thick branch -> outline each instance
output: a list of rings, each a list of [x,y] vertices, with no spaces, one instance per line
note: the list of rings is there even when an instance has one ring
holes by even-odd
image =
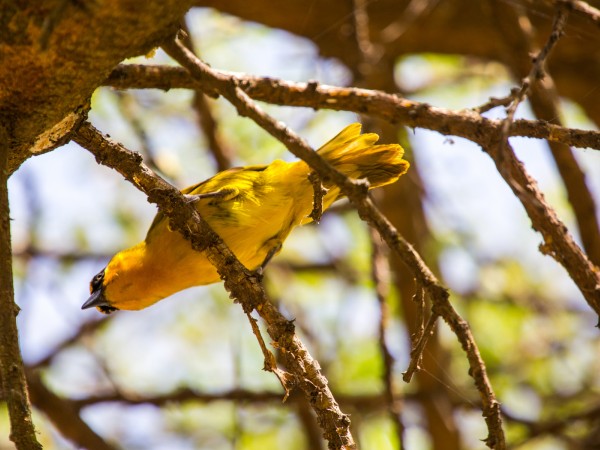
[[[531,220],[534,228],[543,235],[545,245],[539,246],[542,253],[549,254],[565,268],[593,310],[600,316],[600,271],[579,248],[566,228],[549,204],[545,200],[534,179],[530,177],[525,168],[516,157],[508,139],[517,105],[524,99],[532,86],[538,85],[538,94],[545,92],[539,84],[544,77],[544,68],[546,60],[561,36],[567,19],[568,14],[563,4],[558,4],[552,30],[544,46],[534,58],[528,74],[523,80],[522,84],[507,112],[500,137],[491,137],[483,146],[494,160],[498,170],[523,205]],[[566,153],[555,155],[561,174],[569,174],[578,182],[574,186],[570,178],[565,178],[569,194],[573,195],[576,187],[586,192],[578,191],[583,200],[587,199],[585,211],[581,211],[581,207],[576,207],[578,221],[585,223],[586,218],[579,214],[595,214],[594,202],[586,188],[583,176],[575,160]],[[586,236],[586,242],[593,246],[598,237],[597,222],[594,229],[587,229],[591,234]],[[518,37],[525,41],[524,32],[519,29]],[[543,98],[537,94],[536,105],[539,111],[538,101]],[[552,104],[552,112],[557,112]],[[554,145],[553,154],[557,150]]]
[[[532,65],[530,55],[534,52],[532,46],[534,42],[533,26],[524,12],[512,5],[494,3],[496,15],[500,15],[498,25],[500,27],[498,35],[500,39],[508,33],[513,36],[512,40],[507,40],[507,58],[514,73],[519,77],[528,70],[528,75],[524,78],[520,92],[528,96],[533,110],[537,118],[553,124],[562,126],[559,105],[559,97],[552,77],[544,68],[545,62],[558,39],[564,32],[569,6],[559,1],[552,28],[546,44],[533,60]],[[586,184],[585,175],[578,163],[572,150],[567,144],[549,141],[549,146],[559,172],[565,186],[569,203],[572,206],[583,246],[591,262],[600,267],[600,228],[596,215],[596,203]],[[511,111],[515,111],[517,103],[516,99],[511,107]]]
[[[397,95],[368,89],[339,87],[313,83],[292,82],[271,78],[265,78],[217,70],[213,69],[214,73],[235,79],[238,86],[253,99],[279,105],[309,107],[315,109],[327,109],[339,111],[350,111],[377,117],[392,123],[401,123],[407,126],[433,130],[445,135],[452,135],[474,140],[484,135],[496,134],[500,131],[503,121],[485,118],[475,112],[466,110],[456,111],[431,106],[427,104],[405,99]],[[176,88],[211,90],[206,83],[191,76],[188,71],[180,67],[120,64],[110,75],[103,84],[120,89],[146,89],[153,88],[165,90]],[[543,139],[576,147],[600,149],[600,132],[567,128],[542,121],[516,120],[511,127],[509,137],[518,136]]]
[[[61,137],[77,124],[77,111],[85,107],[95,89],[118,63],[129,57],[145,54],[176,29],[180,17],[190,7],[190,2],[172,0],[160,1],[112,0],[109,5],[91,1],[53,1],[23,0],[15,3],[15,8],[0,8],[0,116],[0,123],[10,124],[9,135],[11,146],[8,165],[9,173],[13,172],[30,156],[48,151],[62,145]]]

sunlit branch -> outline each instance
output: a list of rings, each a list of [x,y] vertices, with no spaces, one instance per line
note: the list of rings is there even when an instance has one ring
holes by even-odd
[[[211,69],[216,74],[232,78],[242,90],[255,100],[286,106],[296,106],[354,112],[380,118],[391,123],[397,123],[411,127],[429,129],[445,135],[453,135],[476,141],[482,135],[496,135],[501,129],[503,121],[485,118],[473,111],[467,110],[456,111],[406,99],[397,95],[369,89],[338,87],[315,83],[292,82],[273,78],[260,77]],[[201,81],[191,76],[188,71],[180,67],[125,64],[120,64],[109,76],[103,84],[120,89],[157,89],[168,90],[176,88],[199,89],[209,93],[213,92],[211,88]],[[596,131],[567,128],[541,121],[519,119],[515,120],[510,130],[510,137],[521,136],[559,142],[576,147],[600,149],[600,132]]]
[[[564,223],[559,219],[555,211],[546,201],[536,182],[527,172],[524,166],[517,158],[509,141],[510,130],[513,126],[514,114],[519,103],[525,98],[533,83],[543,78],[546,59],[560,38],[568,16],[565,6],[558,6],[552,30],[544,46],[534,59],[528,75],[524,79],[520,88],[507,111],[507,117],[503,122],[500,135],[476,140],[488,153],[494,161],[497,169],[524,207],[535,229],[543,235],[544,243],[540,247],[541,252],[551,256],[564,267],[581,292],[590,307],[600,316],[600,269],[596,268],[575,242]],[[597,233],[597,229],[591,232]]]
[[[294,325],[279,312],[267,298],[258,276],[245,268],[221,239],[208,225],[191,203],[187,201],[179,191],[151,171],[144,165],[140,156],[109,140],[88,123],[84,123],[73,137],[75,141],[95,155],[98,162],[116,170],[148,196],[149,201],[157,204],[162,212],[169,217],[171,226],[189,240],[193,249],[204,252],[224,280],[224,286],[241,305],[246,313],[256,310],[267,324],[267,331],[275,343],[281,350],[288,370],[293,376],[293,384],[302,388],[321,422],[325,436],[332,449],[350,449],[355,447],[349,431],[350,420],[340,410],[317,363],[294,332]]]
[[[551,50],[564,32],[569,7],[565,5],[559,6],[547,41],[542,50],[538,52],[531,65],[531,54],[535,54],[535,29],[526,12],[513,5],[495,3],[495,12],[501,15],[497,25],[499,36],[509,28],[514,36],[512,40],[506,40],[506,58],[513,72],[518,76],[527,70],[528,74],[524,79],[520,88],[514,88],[512,97],[513,101],[508,113],[513,112],[526,93],[532,109],[537,118],[562,127],[559,95],[551,75],[543,68]],[[550,151],[565,187],[568,199],[574,213],[583,248],[591,262],[597,266],[600,266],[600,226],[595,213],[597,207],[593,196],[586,182],[586,176],[577,160],[573,150],[569,146],[559,142],[549,141]],[[508,119],[504,124],[509,127]]]
[[[368,187],[363,180],[352,180],[330,166],[298,136],[281,123],[264,113],[240,87],[236,78],[214,70],[198,59],[179,42],[176,40],[162,45],[168,54],[184,66],[210,93],[222,95],[235,106],[239,114],[250,118],[274,137],[283,143],[291,153],[302,159],[320,176],[328,179],[337,184],[342,192],[353,204],[362,219],[377,229],[387,244],[407,265],[424,288],[432,302],[432,314],[441,316],[456,335],[466,353],[471,368],[470,372],[480,393],[483,406],[483,413],[490,432],[485,443],[491,448],[504,449],[506,444],[500,414],[500,408],[488,378],[485,366],[469,327],[452,306],[447,292],[411,245],[402,237],[389,221],[377,208],[368,195]]]

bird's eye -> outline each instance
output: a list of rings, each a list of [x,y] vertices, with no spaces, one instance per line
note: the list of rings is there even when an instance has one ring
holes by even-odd
[[[102,283],[104,279],[104,269],[94,276],[90,283],[90,292],[92,293],[98,290],[102,287]]]

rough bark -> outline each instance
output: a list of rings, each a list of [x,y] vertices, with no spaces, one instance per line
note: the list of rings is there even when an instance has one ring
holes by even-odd
[[[30,156],[48,151],[63,143],[62,136],[78,122],[77,110],[85,109],[93,92],[117,64],[127,58],[147,53],[176,31],[182,14],[189,8],[189,2],[172,0],[139,2],[132,0],[119,0],[108,2],[74,2],[63,0],[9,2],[0,8],[0,107],[0,122],[7,128],[11,150],[8,160],[8,169],[11,174]]]
[[[31,416],[31,412],[22,358],[20,353],[18,333],[16,319],[19,309],[14,301],[10,223],[10,215],[8,197],[8,175],[6,167],[8,153],[7,134],[4,128],[0,127],[0,379],[1,391],[8,407],[11,428],[10,437],[18,449],[30,450],[41,449],[41,445],[37,441]]]

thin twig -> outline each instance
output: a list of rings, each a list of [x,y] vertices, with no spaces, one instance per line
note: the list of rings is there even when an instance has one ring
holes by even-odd
[[[544,66],[547,58],[562,35],[568,16],[568,10],[563,6],[558,5],[552,28],[552,31],[544,46],[540,51],[533,59],[533,63],[529,73],[522,81],[521,88],[517,91],[513,101],[507,109],[507,114],[502,127],[502,133],[508,139],[510,129],[514,120],[514,116],[519,105],[525,98],[533,83],[544,78],[545,74]]]
[[[432,313],[429,318],[427,324],[424,328],[419,339],[414,342],[411,351],[411,357],[408,368],[403,374],[403,380],[407,383],[411,381],[413,375],[420,370],[420,364],[422,360],[422,355],[428,341],[433,334],[437,320],[439,316]]]
[[[415,293],[412,299],[416,304],[416,315],[417,327],[414,334],[411,337],[413,344],[420,340],[424,334],[425,326],[425,292],[422,285],[417,281],[416,286]]]
[[[491,97],[487,102],[477,107],[471,108],[472,111],[478,114],[482,114],[494,108],[501,106],[507,107],[513,102],[515,97],[518,93],[518,88],[513,88],[508,96],[500,98]]]
[[[134,134],[137,138],[141,147],[141,151],[145,157],[146,164],[155,172],[159,173],[163,178],[166,174],[160,169],[155,156],[155,152],[152,146],[147,133],[142,123],[136,115],[136,110],[134,112],[135,102],[131,95],[124,95],[117,93],[117,105],[120,109],[123,116],[130,126]]]
[[[415,294],[411,300],[417,304],[416,317],[417,325],[415,331],[410,338],[411,346],[411,350],[410,354],[411,358],[410,365],[401,378],[408,383],[412,380],[413,373],[421,370],[421,363],[423,360],[423,352],[427,341],[433,332],[433,328],[435,324],[435,318],[427,324],[428,332],[425,331],[425,291],[420,282],[416,279]],[[426,332],[427,336],[424,340]]]
[[[289,396],[291,391],[293,388],[293,378],[286,372],[278,368],[274,354],[267,348],[259,328],[257,319],[253,318],[247,311],[246,315],[252,328],[254,334],[257,339],[264,357],[264,363],[263,370],[270,372],[276,375],[285,392],[282,402],[285,402]]]
[[[216,120],[208,98],[200,89],[195,89],[192,105],[196,111],[199,126],[203,133],[208,143],[208,147],[214,158],[219,172],[228,169],[232,166],[233,153],[229,147],[224,143],[219,134],[217,119]],[[186,22],[183,18],[181,22],[184,32],[182,34],[183,42],[190,51],[197,55],[197,51],[191,38],[187,26]]]

